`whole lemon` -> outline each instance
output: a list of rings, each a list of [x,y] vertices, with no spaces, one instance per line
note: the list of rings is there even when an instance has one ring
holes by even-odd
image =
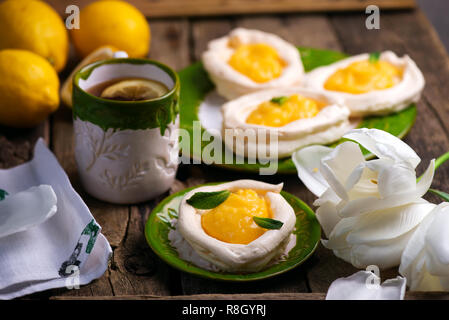
[[[61,18],[52,7],[42,1],[32,0],[7,0],[0,3],[0,50],[9,48],[30,50],[40,55],[48,60],[54,66],[57,71],[61,71],[65,66],[67,59],[69,47],[68,33]]]
[[[43,121],[47,116],[58,108],[59,104],[59,80],[56,71],[48,61],[42,57],[30,51],[15,49],[0,50],[0,124],[12,127],[31,127],[36,125]]]
[[[130,4],[122,1],[114,0],[107,0],[94,2],[83,8],[80,13],[80,28],[70,30],[75,49],[84,57],[99,47],[108,45],[113,46],[120,50],[126,51],[130,57],[144,57],[149,53],[150,39],[150,28],[143,14]]]

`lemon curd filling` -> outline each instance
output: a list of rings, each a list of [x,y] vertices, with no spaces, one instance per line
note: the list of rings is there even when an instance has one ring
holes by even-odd
[[[210,236],[224,242],[236,244],[247,244],[253,241],[265,233],[266,229],[259,227],[253,220],[253,216],[271,218],[272,216],[269,200],[252,189],[240,189],[235,192],[232,192],[226,200],[218,206],[201,215],[201,222],[203,230]]]
[[[273,100],[264,102],[258,105],[256,109],[252,111],[246,120],[246,123],[251,124],[268,126],[273,127],[280,127],[292,122],[300,119],[311,118],[317,115],[321,108],[323,108],[325,104],[322,102],[299,95],[298,93],[289,97],[285,97],[285,101],[281,103],[273,102]]]
[[[248,77],[254,81],[259,83],[263,83],[279,77],[282,73],[285,63],[279,56],[276,50],[267,44],[260,43],[258,44],[242,44],[238,46],[232,55],[228,63],[232,68]]]
[[[384,61],[371,62],[367,60],[352,62],[349,66],[338,70],[329,77],[324,84],[324,88],[328,90],[338,91],[356,94],[366,93],[375,90],[381,90],[391,88],[401,80],[402,76],[402,70],[393,65],[388,62]]]

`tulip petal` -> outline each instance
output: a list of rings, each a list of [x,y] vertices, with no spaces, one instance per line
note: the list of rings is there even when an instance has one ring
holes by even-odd
[[[416,185],[416,189],[412,192],[397,194],[391,194],[384,198],[380,199],[373,197],[369,197],[357,199],[350,201],[341,209],[340,214],[341,217],[352,217],[370,212],[382,210],[393,207],[400,206],[413,202],[422,197],[427,191],[429,189],[433,179],[435,161],[431,160],[429,166],[419,182]]]
[[[335,204],[336,205],[340,203],[341,201],[341,199],[335,193],[332,189],[333,188],[328,188],[321,196],[314,201],[313,205],[316,206],[320,206],[328,202],[331,202]]]
[[[416,291],[418,287],[420,287],[422,283],[422,279],[424,278],[425,274],[425,262],[426,256],[424,251],[422,251],[414,262],[415,263],[411,265],[410,270],[410,275],[407,276],[407,279],[409,279],[410,289]],[[401,260],[402,262],[402,258],[401,256]]]
[[[332,231],[328,237],[329,239],[326,244],[326,248],[334,250],[339,249],[347,248],[349,245],[346,239],[349,232],[353,229],[359,218],[360,217],[352,217],[348,218],[342,219],[337,223]]]
[[[378,178],[378,189],[379,193],[382,198],[388,197],[388,196],[393,194],[400,193],[413,192],[416,188],[416,173],[413,167],[407,162],[397,162],[393,164],[383,168],[379,171]]]
[[[320,170],[324,178],[325,178],[329,185],[342,200],[348,200],[348,196],[344,187],[344,184],[355,168],[365,161],[359,146],[357,144],[347,141],[349,142],[344,142],[336,147],[334,151],[322,159]]]
[[[375,242],[388,240],[396,238],[413,229],[437,206],[424,200],[423,202],[413,203],[403,206],[388,208],[381,212],[372,212],[362,215],[355,225],[353,230],[348,234],[347,239],[348,243],[355,245],[356,244],[367,244]]]
[[[380,286],[380,277],[369,271],[360,271],[346,278],[340,278],[334,281],[329,288],[326,296],[326,300],[403,300],[404,298],[406,286],[406,279],[398,276],[397,278],[387,280],[382,284]]]
[[[416,229],[405,248],[401,257],[401,262],[399,268],[399,273],[409,279],[410,284],[417,282],[418,275],[424,263],[423,259],[425,258],[424,250],[425,248],[425,235],[430,225],[434,218],[434,213],[437,208],[436,206],[423,220],[420,224]],[[416,265],[419,259],[423,260],[422,261],[422,265],[416,269]]]
[[[443,205],[439,205],[437,210],[434,213],[434,218],[426,232],[425,239],[428,260],[426,264],[426,268],[432,275],[441,276],[449,276],[449,203],[443,203]]]
[[[447,235],[448,223],[447,216],[449,213],[449,203],[444,202],[434,208],[426,217],[417,228],[407,245],[401,258],[401,263],[399,269],[400,273],[409,279],[410,290],[415,291],[440,291],[449,290],[449,271],[447,249]]]
[[[366,162],[366,167],[370,168],[373,171],[378,172],[382,170],[382,169],[395,163],[395,161],[391,159],[384,158],[382,159],[374,159]]]
[[[292,154],[292,160],[295,165],[300,179],[309,190],[318,197],[322,195],[329,186],[328,184],[319,171],[321,161],[324,157],[329,155],[334,149],[328,147],[322,146],[309,146],[301,149]]]
[[[338,213],[335,204],[331,202],[328,202],[324,203],[318,208],[316,212],[316,216],[327,238],[330,235],[335,226],[341,219],[338,215]]]
[[[350,201],[359,198],[372,197],[381,198],[378,191],[377,180],[378,173],[372,170],[366,165],[369,162],[366,162],[359,165],[351,174],[348,178],[346,182],[345,187],[348,193]]]
[[[351,263],[358,268],[364,268],[370,265],[377,265],[381,270],[398,266],[400,263],[402,253],[415,229],[412,230],[392,240],[370,243],[371,244],[354,245],[352,246],[351,255]]]
[[[420,273],[419,281],[416,281],[410,288],[411,292],[412,291],[431,292],[432,291],[437,292],[448,291],[449,287],[445,284],[443,285],[444,282],[442,281],[444,278],[432,275],[426,268],[425,266],[424,266]]]
[[[361,128],[359,129],[354,129],[345,134],[344,138],[356,141],[379,158],[388,158],[400,161],[408,161],[415,169],[421,160],[414,150],[404,142],[398,138],[382,130],[374,129]]]
[[[435,159],[432,159],[428,167],[421,177],[419,181],[416,185],[416,189],[418,194],[420,194],[419,198],[420,197],[421,197],[425,194],[426,194],[432,183],[434,175],[435,169]]]
[[[351,252],[352,248],[351,247],[348,247],[340,249],[336,250],[333,250],[333,252],[335,255],[337,257],[349,263],[351,263]]]

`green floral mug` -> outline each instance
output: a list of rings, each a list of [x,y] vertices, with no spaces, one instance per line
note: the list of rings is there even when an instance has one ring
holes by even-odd
[[[75,137],[75,157],[82,184],[87,192],[98,199],[114,203],[136,203],[148,200],[167,191],[173,183],[178,165],[178,137],[176,133],[179,126],[179,80],[175,71],[163,64],[148,59],[118,58],[94,62],[78,70],[73,79],[73,117]],[[99,84],[119,78],[142,78],[159,81],[170,90],[162,96],[154,99],[136,101],[121,101],[102,98],[89,93],[89,89]]]

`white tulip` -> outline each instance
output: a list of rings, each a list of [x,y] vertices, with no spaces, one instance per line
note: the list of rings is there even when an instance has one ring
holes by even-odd
[[[382,269],[399,265],[402,252],[416,227],[435,206],[422,198],[432,183],[435,163],[433,159],[418,183],[415,169],[420,162],[420,158],[408,145],[393,135],[380,130],[363,128],[351,130],[343,137],[357,142],[375,155],[377,159],[366,161],[358,144],[351,141],[344,142],[334,149],[322,146],[310,146],[295,152],[292,157],[297,168],[299,177],[310,191],[319,197],[314,203],[318,207],[316,215],[328,239],[322,241],[327,248],[332,249],[337,256],[359,268],[364,268],[369,265],[376,265]]]
[[[409,241],[403,253],[399,270],[407,279],[411,291],[449,291],[449,202],[444,202],[439,205],[430,212],[418,227]]]

